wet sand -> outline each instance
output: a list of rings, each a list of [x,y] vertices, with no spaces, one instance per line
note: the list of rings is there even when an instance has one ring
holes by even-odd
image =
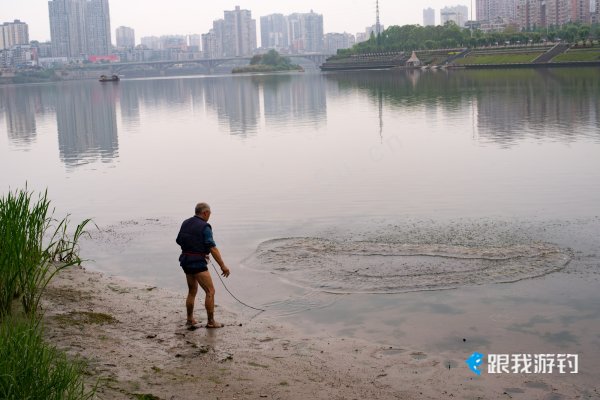
[[[201,328],[191,331],[185,328],[184,294],[123,280],[78,268],[72,268],[59,273],[49,287],[44,299],[46,333],[50,342],[67,351],[70,355],[83,357],[88,363],[90,386],[100,379],[101,387],[99,394],[102,398],[129,399],[141,394],[150,394],[160,399],[261,399],[441,399],[445,398],[476,399],[556,399],[599,398],[600,387],[585,375],[473,375],[464,364],[464,348],[458,343],[470,343],[471,337],[457,339],[443,351],[433,351],[400,337],[395,339],[396,345],[386,345],[373,341],[300,330],[267,315],[259,315],[250,320],[222,307],[217,307],[217,315],[227,327],[217,330]],[[197,317],[205,322],[205,313],[198,309]],[[426,319],[428,313],[422,312],[421,316]]]

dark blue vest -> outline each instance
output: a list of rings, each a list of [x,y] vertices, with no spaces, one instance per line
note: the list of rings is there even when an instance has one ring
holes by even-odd
[[[204,230],[208,227],[212,229],[208,223],[199,217],[193,216],[182,223],[179,233],[176,239],[176,243],[181,246],[182,254],[180,257],[180,263],[183,265],[192,263],[205,261],[205,255],[210,254],[210,247],[204,243]]]

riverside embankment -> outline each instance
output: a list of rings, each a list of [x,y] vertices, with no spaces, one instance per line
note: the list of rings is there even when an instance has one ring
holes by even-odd
[[[476,49],[463,48],[432,50],[425,50],[410,52],[390,52],[359,54],[347,56],[335,56],[328,59],[320,68],[324,71],[374,69],[464,68],[471,69],[484,68],[528,68],[551,67],[587,67],[600,65],[600,46],[572,46],[559,43],[554,45],[506,47],[495,47]]]

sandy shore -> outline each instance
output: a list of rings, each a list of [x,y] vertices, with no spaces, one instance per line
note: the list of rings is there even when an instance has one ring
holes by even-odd
[[[404,348],[394,348],[347,338],[305,336],[278,322],[260,316],[243,324],[234,313],[217,306],[217,316],[227,327],[217,330],[201,328],[191,331],[185,328],[184,293],[174,293],[158,288],[137,284],[78,268],[71,268],[60,272],[51,283],[44,298],[45,323],[48,340],[71,355],[83,357],[89,364],[89,384],[101,381],[100,399],[146,399],[333,399],[567,399],[600,397],[599,388],[582,390],[574,381],[567,379],[553,379],[553,375],[473,375],[453,354],[427,354],[408,345]],[[205,312],[200,308],[196,315],[205,323]]]

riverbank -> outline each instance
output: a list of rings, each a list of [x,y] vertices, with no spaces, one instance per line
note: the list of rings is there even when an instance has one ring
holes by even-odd
[[[548,45],[501,47],[443,49],[433,50],[421,50],[413,51],[411,55],[407,52],[389,52],[330,57],[320,68],[324,71],[335,71],[369,69],[415,69],[424,68],[428,69],[447,68],[467,68],[471,69],[488,68],[527,68],[550,67],[587,67],[600,65],[600,46],[573,46],[559,43],[554,45]]]
[[[47,83],[80,80],[96,80],[102,75],[111,75],[109,70],[106,69],[100,70],[68,69],[59,70],[49,69],[45,70],[42,69],[38,70],[14,71],[9,72],[5,71],[0,74],[0,85],[22,84],[43,83]]]
[[[453,361],[449,354],[428,354],[407,344],[401,348],[381,345],[355,339],[304,335],[276,321],[259,315],[250,320],[243,320],[233,312],[217,306],[217,316],[227,326],[219,330],[209,330],[202,327],[192,331],[185,328],[184,294],[104,276],[81,268],[70,268],[59,273],[51,283],[44,298],[46,335],[48,340],[74,357],[81,357],[87,361],[90,385],[100,382],[99,397],[115,399],[149,398],[160,399],[226,398],[231,399],[261,398],[284,399],[422,399],[467,398],[471,399],[542,398],[556,394],[573,398],[581,392],[566,379],[552,379],[552,375],[474,375],[460,362]],[[204,310],[198,310],[197,319],[206,322]]]

